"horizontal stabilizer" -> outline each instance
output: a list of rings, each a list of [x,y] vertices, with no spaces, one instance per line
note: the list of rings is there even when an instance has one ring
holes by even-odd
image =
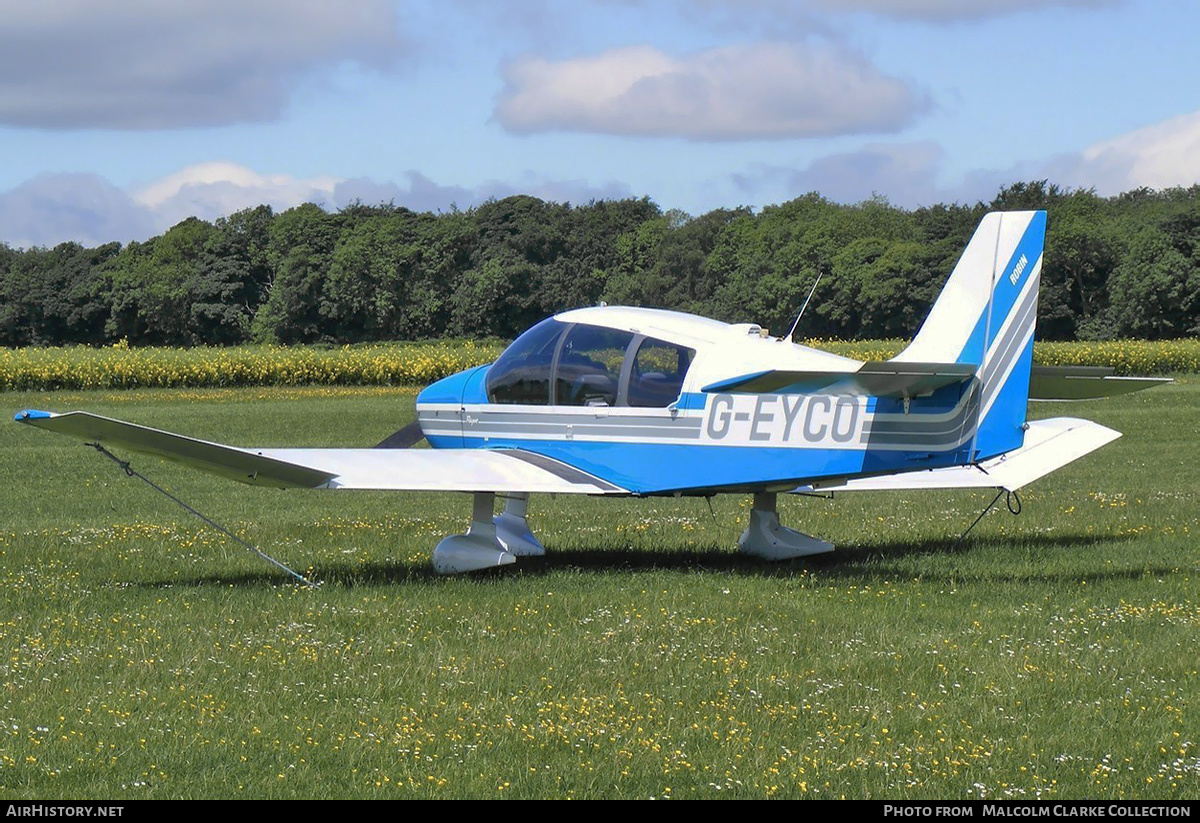
[[[1070,417],[1029,422],[1023,445],[1018,449],[975,465],[920,470],[882,476],[854,479],[843,482],[816,483],[793,490],[798,493],[816,491],[852,491],[985,488],[1016,490],[1119,438],[1121,433],[1093,422]]]
[[[890,397],[895,398],[924,396],[946,386],[971,380],[977,369],[971,364],[873,361],[864,363],[857,371],[849,372],[771,370],[748,374],[710,384],[701,389],[707,393],[783,394],[819,393],[829,395]]]
[[[1064,367],[1033,366],[1030,384],[1030,400],[1080,400],[1102,398],[1125,394],[1172,382],[1171,378],[1135,377],[1115,377],[1111,367],[1068,366]]]
[[[157,455],[185,465],[253,485],[287,488],[308,488],[521,493],[625,494],[629,491],[554,459],[521,450],[407,449],[244,449],[197,439],[83,412],[56,413],[32,410],[17,413],[16,421],[108,446]]]

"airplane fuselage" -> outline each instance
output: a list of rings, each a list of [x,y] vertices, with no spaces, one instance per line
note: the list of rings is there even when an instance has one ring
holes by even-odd
[[[522,384],[534,387],[516,398],[527,402],[496,402],[496,383],[488,378],[496,364],[477,367],[435,383],[420,394],[416,408],[422,429],[434,448],[519,449],[563,461],[637,494],[694,493],[727,490],[786,488],[818,480],[961,464],[967,460],[978,394],[971,382],[946,387],[904,404],[894,399],[840,394],[752,394],[701,390],[718,380],[767,364],[797,369],[861,363],[765,336],[754,327],[738,327],[673,312],[604,307],[563,313],[557,341],[547,340],[540,356],[522,361]],[[606,348],[608,367],[593,358],[598,375],[574,378],[603,388],[582,406],[575,397],[555,396],[550,387],[566,384],[556,376],[573,330],[584,323],[629,334]],[[636,364],[647,340],[660,351],[686,350],[687,369],[674,380],[655,371],[654,379],[676,388],[646,401],[660,405],[625,405],[635,396]]]

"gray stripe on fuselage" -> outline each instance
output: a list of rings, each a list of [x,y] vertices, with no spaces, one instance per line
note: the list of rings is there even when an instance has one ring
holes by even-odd
[[[701,418],[662,415],[630,414],[609,414],[602,410],[611,407],[598,407],[593,411],[587,411],[588,407],[569,407],[547,406],[544,411],[530,412],[513,412],[497,410],[495,406],[486,407],[469,407],[464,411],[468,415],[480,415],[481,422],[486,419],[489,424],[530,423],[543,423],[550,419],[557,423],[601,422],[620,422],[626,424],[635,424],[646,427],[658,427],[669,429],[693,427],[700,428],[702,424]]]
[[[888,415],[889,420],[869,421],[864,432],[867,449],[915,447],[937,450],[953,449],[970,439],[973,420],[978,406],[978,390],[973,386],[968,391],[957,413],[951,419],[944,419],[933,424],[923,424],[914,420],[904,421],[895,415]]]
[[[915,412],[908,414],[883,413],[875,415],[867,424],[871,433],[888,434],[911,432],[925,432],[950,431],[959,427],[965,415],[969,414],[976,392],[972,389],[967,390],[950,413],[936,414],[922,414]]]
[[[521,413],[468,409],[467,416],[477,415],[477,422],[464,425],[464,434],[468,436],[499,437],[512,436],[560,438],[568,434],[572,436],[696,441],[700,438],[703,421],[700,416],[678,416],[674,418],[643,415],[614,415],[590,413],[561,413],[548,406],[547,412]]]
[[[557,460],[536,453],[523,450],[503,450],[501,453],[535,466],[551,473],[562,479],[575,485],[590,485],[605,491],[625,491],[621,487]]]
[[[698,440],[702,431],[697,427],[677,431],[654,427],[647,427],[617,423],[587,423],[575,421],[548,422],[539,424],[531,423],[511,423],[498,425],[486,420],[481,419],[479,423],[465,425],[463,432],[466,436],[475,437],[536,436],[558,438],[570,433],[574,436],[582,436],[679,440]]]

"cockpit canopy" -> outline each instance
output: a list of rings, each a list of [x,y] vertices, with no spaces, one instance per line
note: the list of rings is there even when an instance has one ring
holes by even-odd
[[[534,326],[515,340],[489,369],[486,385],[489,401],[493,403],[539,405],[665,407],[678,399],[688,369],[696,353],[693,349],[633,332],[579,323],[568,323],[550,318]]]

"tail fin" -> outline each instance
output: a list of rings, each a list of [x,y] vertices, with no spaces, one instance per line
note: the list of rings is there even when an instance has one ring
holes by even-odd
[[[1022,445],[1029,389],[1039,281],[1042,264],[1046,218],[1045,211],[988,213],[980,224],[914,340],[895,360],[901,362],[951,362],[976,366],[979,392],[978,421],[970,455],[973,461],[984,460]]]

